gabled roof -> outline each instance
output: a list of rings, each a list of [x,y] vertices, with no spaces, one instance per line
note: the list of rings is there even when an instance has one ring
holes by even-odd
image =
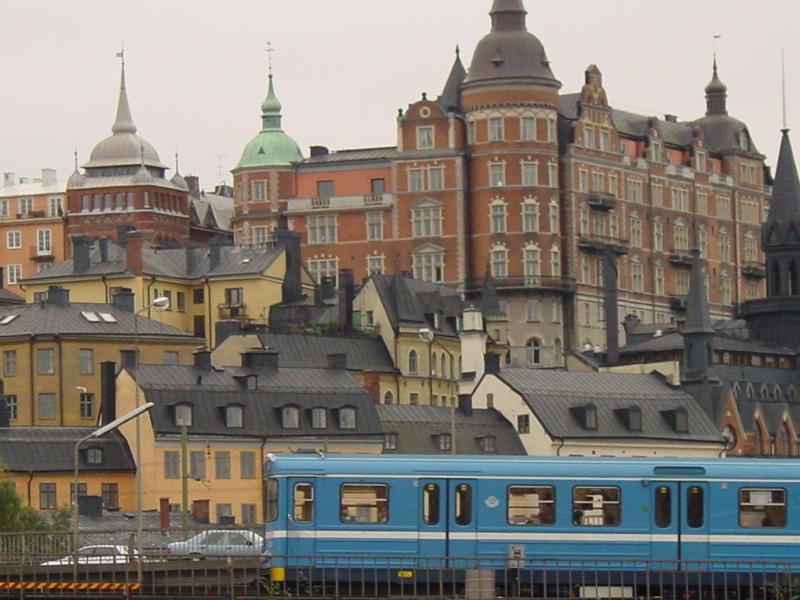
[[[232,231],[231,220],[233,213],[233,200],[227,197],[214,194],[204,194],[198,197],[190,196],[191,204],[197,216],[198,226],[206,228],[217,229],[224,231]]]
[[[392,373],[396,371],[382,338],[376,337],[323,335],[265,332],[257,335],[265,349],[273,350],[279,352],[279,367],[284,368],[296,368],[300,367],[327,368],[329,354],[344,354],[347,358],[347,369],[353,371],[374,371]]]
[[[466,70],[460,58],[460,52],[458,48],[456,50],[456,57],[442,92],[436,101],[446,112],[454,110],[460,113],[461,107],[461,87],[467,75]]]
[[[441,333],[453,336],[458,335],[451,320],[460,315],[462,308],[461,296],[449,286],[421,281],[401,274],[392,275],[375,275],[371,277],[394,328],[404,324],[423,327],[429,325],[426,315],[441,314],[440,325]]]

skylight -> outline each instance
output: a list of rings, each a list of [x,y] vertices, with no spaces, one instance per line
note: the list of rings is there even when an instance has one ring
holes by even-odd
[[[0,320],[0,325],[5,325],[11,322],[15,319],[16,319],[18,315],[14,314],[10,314],[10,315],[3,316]]]
[[[102,313],[98,313],[100,317],[104,322],[109,323],[116,323],[117,321],[116,317],[113,315],[109,313],[101,312]]]
[[[85,320],[95,323],[100,322],[100,317],[96,314],[98,313],[87,311],[82,311],[81,314]]]

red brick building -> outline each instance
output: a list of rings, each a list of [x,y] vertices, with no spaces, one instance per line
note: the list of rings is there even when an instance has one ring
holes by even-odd
[[[726,114],[726,89],[715,72],[706,90],[706,116],[686,123],[668,115],[663,119],[617,111],[609,104],[599,68],[590,66],[580,94],[562,94],[541,42],[526,29],[526,13],[522,0],[494,0],[491,11],[492,30],[478,43],[468,72],[457,57],[440,96],[435,101],[424,96],[398,115],[395,146],[333,152],[315,146],[307,159],[281,127],[281,109],[271,82],[262,110],[263,131],[248,144],[234,173],[234,232],[237,243],[260,243],[269,237],[271,228],[282,222],[303,235],[303,257],[314,277],[335,276],[339,268],[353,269],[357,280],[371,273],[411,272],[418,279],[452,284],[469,298],[478,297],[490,272],[508,323],[494,333],[509,344],[511,364],[560,365],[564,349],[604,344],[603,284],[597,261],[607,246],[617,250],[621,316],[631,313],[648,322],[680,320],[688,287],[689,249],[699,246],[712,295],[712,311],[719,316],[732,314],[734,305],[762,293],[764,272],[758,240],[769,194],[762,155],[755,148],[745,124]]]

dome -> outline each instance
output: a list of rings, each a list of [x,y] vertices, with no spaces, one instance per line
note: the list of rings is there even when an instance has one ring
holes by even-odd
[[[67,181],[67,189],[79,188],[83,186],[85,182],[85,176],[76,168]]]
[[[177,170],[175,174],[170,180],[174,185],[182,189],[187,190],[189,189],[188,185],[185,180],[180,174]]]
[[[713,151],[736,150],[754,153],[758,153],[750,135],[746,124],[739,120],[726,114],[714,114],[695,120],[694,125],[701,129],[706,146]]]
[[[516,79],[524,79],[534,83],[558,89],[561,85],[552,72],[543,45],[540,40],[527,31],[525,23],[526,11],[521,0],[496,0],[491,11],[492,31],[481,40],[475,50],[465,84],[497,80]]]
[[[160,161],[158,154],[154,148],[148,141],[134,133],[115,133],[97,144],[91,152],[89,162],[84,165],[85,168],[115,166],[135,165],[142,163],[142,153],[146,165],[161,168],[166,168]]]

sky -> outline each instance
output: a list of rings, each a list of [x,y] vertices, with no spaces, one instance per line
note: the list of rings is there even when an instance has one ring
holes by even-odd
[[[260,130],[260,105],[266,93],[268,56],[264,49],[271,41],[276,92],[283,106],[283,129],[296,140],[307,157],[310,144],[336,149],[395,145],[397,110],[421,98],[423,91],[435,98],[441,91],[458,45],[467,68],[475,46],[489,30],[491,0],[139,0],[0,0],[0,20],[4,25],[0,41],[0,171],[36,178],[43,167],[56,168],[60,179],[72,172],[75,149],[80,163],[87,161],[93,146],[109,135],[116,108],[119,82],[119,49],[124,43],[129,97],[138,133],[154,145],[164,163],[172,165],[177,151],[182,174],[197,174],[206,190],[223,180],[228,181],[245,145]],[[677,114],[682,121],[701,117],[705,110],[704,89],[710,78],[715,34],[721,79],[728,85],[728,112],[747,123],[757,147],[774,167],[782,124],[781,49],[785,52],[788,125],[800,118],[800,36],[796,35],[800,4],[797,0],[676,0],[666,3],[649,0],[526,0],[529,30],[542,40],[563,93],[579,91],[587,65],[599,65],[611,106],[648,115]]]

